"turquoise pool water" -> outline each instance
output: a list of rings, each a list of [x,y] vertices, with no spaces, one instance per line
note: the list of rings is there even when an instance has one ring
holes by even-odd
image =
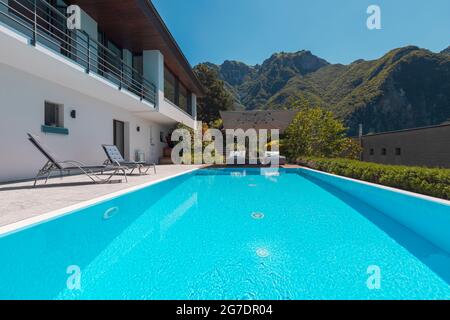
[[[87,208],[62,217],[0,238],[0,298],[65,299],[450,299],[450,258],[447,253],[357,198],[295,170],[265,173],[257,169],[223,169],[219,170],[199,170]],[[381,276],[379,289],[370,289],[367,285],[369,266],[378,266]]]

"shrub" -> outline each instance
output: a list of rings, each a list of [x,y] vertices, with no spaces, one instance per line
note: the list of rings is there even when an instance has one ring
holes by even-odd
[[[326,158],[302,157],[297,160],[298,164],[322,171],[357,179],[418,193],[445,199],[450,200],[450,169],[431,168],[389,165],[385,165],[354,160],[335,158]]]

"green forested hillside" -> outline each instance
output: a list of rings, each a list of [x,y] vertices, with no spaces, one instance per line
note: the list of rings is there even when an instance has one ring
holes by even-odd
[[[241,62],[227,61],[221,65],[208,64],[217,70],[235,99],[235,108],[256,109],[281,109],[288,108],[292,99],[300,99],[311,105],[319,106],[332,111],[339,117],[343,119],[349,128],[349,134],[355,134],[359,123],[363,123],[365,133],[401,129],[436,124],[450,119],[450,60],[449,49],[436,53],[413,46],[409,46],[391,51],[379,59],[370,61],[358,60],[349,65],[331,64],[307,51],[274,54],[261,65],[248,66]]]

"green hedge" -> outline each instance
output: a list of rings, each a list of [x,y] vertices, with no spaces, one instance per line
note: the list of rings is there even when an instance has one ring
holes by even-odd
[[[366,181],[410,191],[436,197],[450,200],[450,169],[416,167],[389,165],[385,165],[354,160],[342,159],[314,158],[312,157],[303,157],[297,160],[298,164],[315,169],[339,175]]]

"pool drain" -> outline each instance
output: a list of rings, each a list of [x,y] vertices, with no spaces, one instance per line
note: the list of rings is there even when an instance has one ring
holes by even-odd
[[[259,220],[264,218],[264,214],[260,212],[253,212],[251,215],[253,219]]]
[[[108,220],[110,219],[119,212],[119,208],[117,207],[113,207],[106,210],[103,215],[103,220]]]
[[[268,257],[270,254],[268,250],[264,248],[258,248],[256,251],[256,253],[259,257],[264,258]]]

